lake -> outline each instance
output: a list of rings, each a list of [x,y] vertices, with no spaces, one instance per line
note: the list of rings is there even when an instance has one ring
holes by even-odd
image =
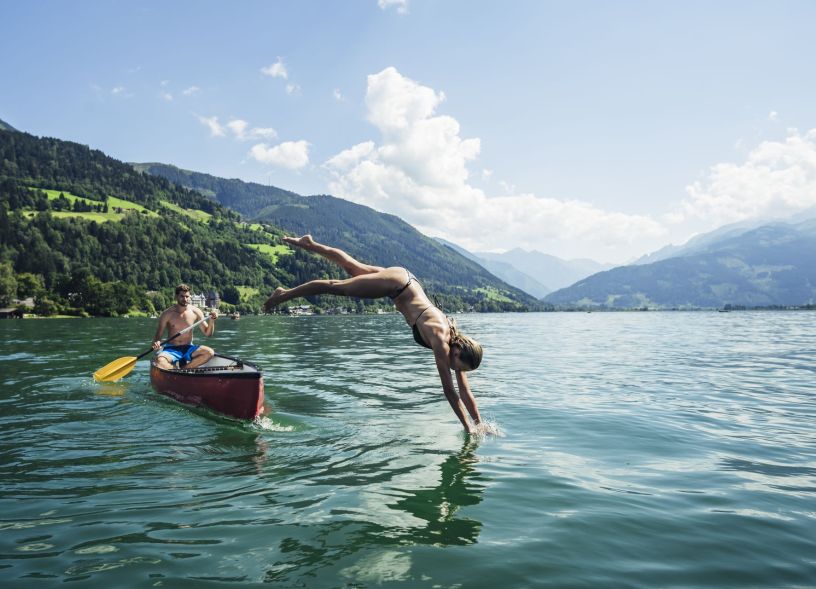
[[[485,345],[484,363],[469,378],[483,413],[499,434],[468,440],[443,396],[430,352],[415,345],[401,316],[252,317],[218,321],[215,337],[195,339],[264,368],[267,414],[257,422],[244,424],[180,405],[151,391],[146,359],[120,383],[94,384],[91,372],[120,356],[137,355],[149,347],[156,322],[146,319],[0,320],[0,583],[5,587],[42,587],[70,581],[79,587],[206,587],[210,586],[466,588],[525,587],[816,587],[816,312],[805,312],[665,313],[562,313],[458,315],[459,327]]]

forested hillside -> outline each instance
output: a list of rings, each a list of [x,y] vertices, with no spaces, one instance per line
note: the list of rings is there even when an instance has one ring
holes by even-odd
[[[257,311],[267,295],[278,285],[291,286],[313,278],[342,276],[342,271],[317,256],[285,246],[280,239],[283,231],[269,222],[246,224],[239,214],[206,195],[157,176],[146,174],[85,145],[0,129],[0,308],[15,300],[34,296],[37,314],[119,315],[136,312],[153,313],[172,303],[172,287],[181,282],[188,282],[196,292],[218,290],[227,309]],[[522,296],[495,288],[496,279],[487,275],[461,286],[454,281],[468,276],[457,267],[437,291],[449,311],[527,309]],[[387,301],[342,301],[358,310],[388,305]],[[336,306],[340,301],[331,296],[311,300],[320,307]],[[447,263],[438,254],[430,263]],[[403,223],[410,238],[417,232]]]
[[[136,172],[131,167],[80,144],[51,139],[42,139],[21,133],[0,131],[0,303],[7,305],[13,297],[37,297],[37,311],[43,314],[62,312],[101,315],[120,314],[139,309],[150,313],[172,302],[172,286],[187,281],[196,291],[217,290],[227,302],[255,310],[274,287],[337,272],[329,264],[302,252],[292,252],[280,244],[277,230],[239,223],[240,215],[203,196],[160,178]]]
[[[312,233],[319,241],[340,247],[361,260],[383,266],[401,265],[410,268],[423,282],[429,291],[440,298],[442,303],[453,308],[459,307],[461,300],[481,310],[506,310],[541,307],[535,298],[497,278],[482,266],[419,232],[396,216],[378,212],[370,208],[327,195],[303,196],[274,187],[225,179],[158,164],[136,164],[135,168],[179,182],[188,187],[200,190],[256,222],[270,223],[291,234]]]

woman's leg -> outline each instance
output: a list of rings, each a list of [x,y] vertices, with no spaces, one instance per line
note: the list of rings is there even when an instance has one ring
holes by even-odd
[[[364,264],[355,259],[341,249],[327,246],[314,241],[311,235],[307,234],[299,238],[287,237],[282,238],[287,243],[316,253],[344,269],[350,276],[354,277],[362,275],[375,273],[384,270],[382,267]]]
[[[405,269],[398,267],[393,267],[355,276],[344,280],[314,280],[290,289],[277,288],[264,305],[266,310],[294,298],[324,294],[363,298],[381,298],[389,295],[397,290],[405,283]]]

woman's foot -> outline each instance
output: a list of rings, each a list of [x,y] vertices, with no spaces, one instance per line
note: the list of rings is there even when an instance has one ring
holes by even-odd
[[[282,296],[288,291],[282,287],[277,287],[273,293],[267,300],[264,304],[264,309],[267,313],[275,306],[279,304],[285,300]]]
[[[310,250],[315,243],[311,235],[307,234],[297,238],[285,236],[281,239],[286,243],[308,250]]]

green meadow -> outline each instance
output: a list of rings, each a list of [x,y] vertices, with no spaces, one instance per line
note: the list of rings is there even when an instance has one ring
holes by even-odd
[[[258,244],[249,243],[244,245],[250,247],[271,258],[272,262],[276,264],[280,255],[288,255],[292,253],[292,251],[287,245],[280,245]]]
[[[162,206],[188,217],[199,222],[206,223],[211,219],[212,215],[200,210],[186,209],[174,203],[163,200],[161,202]]]

